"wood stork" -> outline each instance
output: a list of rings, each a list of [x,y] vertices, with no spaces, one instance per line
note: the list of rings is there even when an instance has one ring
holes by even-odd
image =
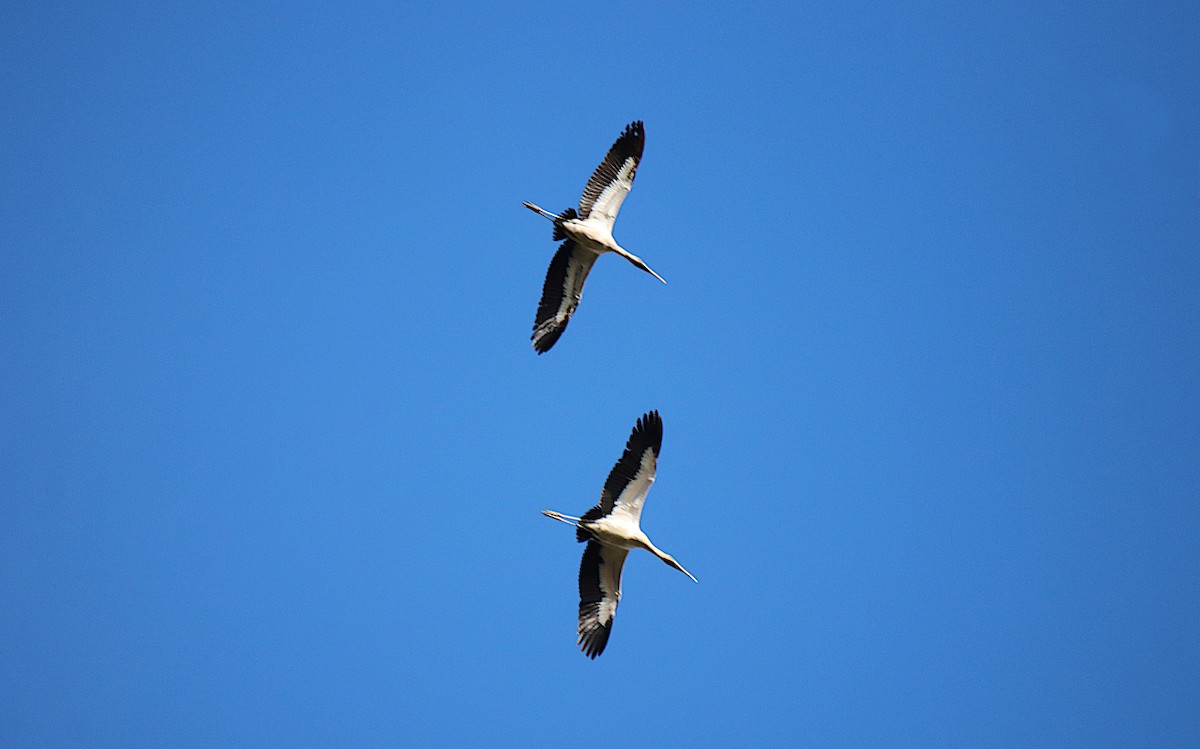
[[[539,355],[550,349],[562,334],[579,303],[586,278],[596,259],[603,253],[615,252],[666,284],[664,279],[639,258],[618,245],[613,237],[612,229],[619,210],[630,190],[644,149],[645,133],[642,121],[635,121],[627,126],[589,179],[580,199],[578,212],[571,207],[556,215],[526,200],[524,206],[553,221],[553,240],[564,240],[550,263],[533,327],[532,344]]]
[[[627,554],[633,548],[644,548],[696,582],[694,577],[670,555],[657,548],[640,528],[639,521],[644,501],[655,478],[657,457],[660,451],[663,431],[662,421],[657,411],[650,411],[638,419],[624,452],[611,471],[604,485],[599,503],[578,518],[547,510],[542,511],[544,515],[576,527],[576,541],[587,542],[579,570],[579,608],[578,643],[585,655],[593,659],[603,652],[610,635],[616,608],[621,596],[621,574]]]

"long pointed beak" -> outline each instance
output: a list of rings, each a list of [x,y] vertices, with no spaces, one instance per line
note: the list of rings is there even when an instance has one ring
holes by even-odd
[[[663,278],[642,261],[639,260],[635,263],[639,268],[652,275],[666,285],[667,281]]]
[[[698,580],[689,572],[672,557],[667,557],[665,560],[668,564],[681,572],[693,580],[693,582],[698,583]]]
[[[616,247],[615,251],[621,255],[638,268],[652,275],[666,285],[666,280],[653,270],[639,257],[630,253],[622,248]]]

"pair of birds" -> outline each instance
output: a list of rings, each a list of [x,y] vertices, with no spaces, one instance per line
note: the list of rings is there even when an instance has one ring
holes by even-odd
[[[657,548],[640,528],[641,509],[656,475],[656,462],[662,446],[663,424],[657,410],[639,417],[624,451],[606,479],[599,503],[578,518],[545,509],[542,514],[575,527],[577,542],[587,542],[580,566],[578,643],[585,655],[594,659],[606,648],[620,595],[622,569],[630,549],[646,549],[696,582],[694,577],[670,555]],[[563,241],[550,263],[535,320],[531,342],[539,355],[549,350],[561,336],[580,301],[585,280],[598,256],[613,251],[640,269],[667,283],[640,258],[621,247],[611,235],[618,211],[631,189],[644,148],[645,132],[641,120],[627,126],[592,175],[583,191],[578,211],[570,207],[557,215],[527,201],[523,205],[552,221],[554,241]]]

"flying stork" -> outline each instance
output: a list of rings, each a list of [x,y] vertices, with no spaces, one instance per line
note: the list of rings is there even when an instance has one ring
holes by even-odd
[[[580,199],[578,212],[571,207],[556,215],[526,200],[524,206],[553,221],[553,240],[563,241],[550,263],[531,336],[533,346],[539,355],[550,349],[561,335],[579,303],[586,278],[594,262],[602,253],[615,252],[666,284],[664,279],[639,258],[618,245],[613,237],[612,229],[619,210],[630,190],[644,149],[645,137],[643,123],[639,120],[629,124],[589,179]]]
[[[638,525],[644,501],[655,478],[657,457],[660,451],[663,431],[662,421],[657,411],[650,411],[638,419],[624,452],[611,471],[604,485],[599,503],[578,518],[547,510],[542,511],[544,515],[576,527],[576,541],[587,542],[580,565],[578,643],[585,655],[593,659],[603,652],[610,635],[616,608],[620,599],[622,566],[630,549],[643,548],[695,581],[694,577],[670,555],[657,548]]]

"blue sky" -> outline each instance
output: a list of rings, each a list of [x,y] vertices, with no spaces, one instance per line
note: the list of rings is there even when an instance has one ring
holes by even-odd
[[[1200,743],[1200,357],[1200,11],[1194,3],[1078,3],[610,4],[580,10],[558,4],[111,4],[92,8],[10,2],[0,16],[0,545],[0,746],[566,746],[587,739],[633,746],[1185,747]],[[592,505],[637,416],[653,407],[663,413],[665,443],[642,527],[700,579],[698,586],[646,554],[631,555],[612,641],[595,663],[575,648],[577,544],[542,508],[577,514]],[[566,208],[626,122],[646,121],[646,155],[614,233],[669,281],[666,287],[612,256],[597,262],[579,311],[553,351],[536,357],[527,338],[552,250],[548,225],[520,202]]]

